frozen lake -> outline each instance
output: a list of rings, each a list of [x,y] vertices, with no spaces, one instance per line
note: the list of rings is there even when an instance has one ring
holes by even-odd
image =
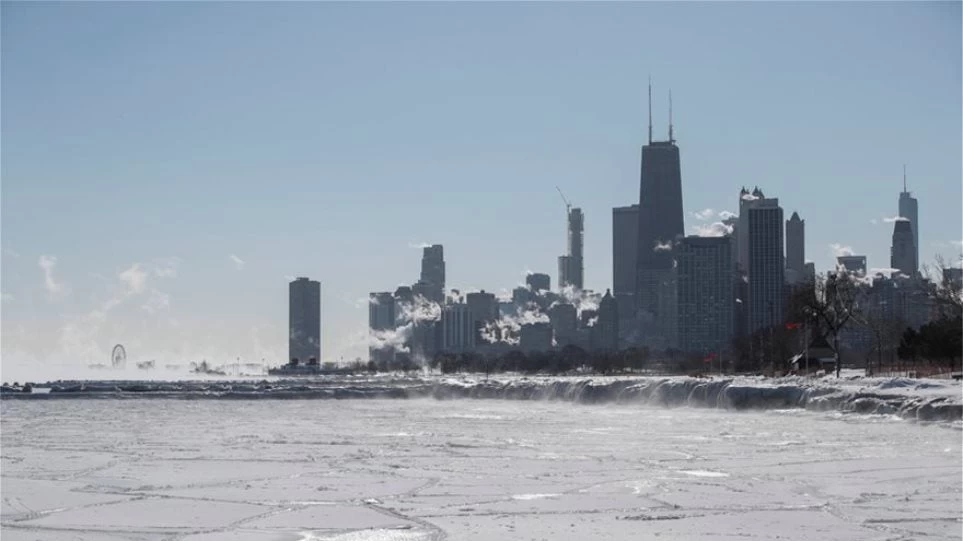
[[[889,417],[791,410],[755,412],[510,400],[188,400],[88,399],[80,400],[3,400],[2,412],[2,539],[186,540],[236,539],[242,541],[324,540],[695,539],[891,540],[902,539],[961,539],[961,434],[958,423],[925,424]]]

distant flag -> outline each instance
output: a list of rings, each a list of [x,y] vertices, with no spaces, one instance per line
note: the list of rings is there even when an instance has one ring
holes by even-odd
[[[710,353],[705,357],[704,362],[708,363],[717,358],[717,354],[713,352],[714,353]]]
[[[792,330],[793,329],[797,329],[801,328],[802,324],[800,323],[786,323],[786,329]]]

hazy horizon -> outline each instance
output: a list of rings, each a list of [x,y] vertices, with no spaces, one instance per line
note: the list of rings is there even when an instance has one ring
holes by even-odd
[[[114,343],[124,343],[132,361],[281,361],[287,357],[288,279],[304,275],[321,282],[323,361],[367,357],[367,295],[417,281],[423,243],[444,244],[448,288],[509,293],[529,271],[549,273],[557,285],[557,258],[565,249],[565,207],[554,186],[585,213],[585,283],[601,293],[612,284],[612,207],[638,204],[640,147],[647,140],[646,84],[652,76],[655,138],[667,137],[668,91],[672,90],[674,131],[681,153],[686,233],[697,234],[724,211],[737,212],[739,187],[758,187],[806,220],[806,258],[825,271],[841,249],[868,256],[870,268],[889,267],[890,240],[906,163],[909,189],[920,202],[920,264],[958,256],[962,248],[961,3],[729,4],[215,3],[2,3],[2,258],[2,366],[105,364]]]

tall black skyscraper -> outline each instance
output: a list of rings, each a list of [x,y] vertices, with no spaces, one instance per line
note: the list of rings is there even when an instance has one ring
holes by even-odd
[[[643,340],[651,347],[675,347],[676,329],[676,298],[673,244],[684,235],[684,224],[682,198],[680,155],[673,136],[671,116],[671,98],[670,94],[669,136],[667,141],[652,141],[651,89],[649,85],[649,119],[648,144],[642,147],[636,289],[637,304],[643,314]]]
[[[584,216],[580,208],[571,208],[567,206],[567,254],[558,258],[559,270],[559,287],[563,288],[571,286],[579,290],[583,289],[584,283],[583,248],[584,240]]]
[[[321,339],[320,334],[320,282],[311,280],[305,277],[300,277],[289,283],[289,358],[296,358],[301,362],[306,362],[313,358],[320,362]]]
[[[424,291],[424,296],[429,299],[441,303],[444,297],[445,279],[446,278],[443,246],[439,244],[424,247],[421,265],[421,270],[419,286],[420,291]]]
[[[784,288],[785,280],[783,212],[776,198],[754,200],[752,206],[747,208],[748,242],[748,255],[749,259],[748,272],[748,329],[749,333],[783,323],[785,301]]]
[[[612,292],[618,302],[620,312],[624,315],[634,314],[637,271],[637,260],[639,221],[639,206],[635,204],[630,206],[613,208],[612,213],[613,223],[612,227],[613,235],[612,247],[613,261],[613,283]]]

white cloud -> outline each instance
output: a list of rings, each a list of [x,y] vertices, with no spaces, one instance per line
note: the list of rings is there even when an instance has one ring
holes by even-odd
[[[63,283],[56,280],[54,276],[54,272],[57,262],[56,256],[41,255],[38,261],[38,263],[44,274],[44,285],[48,293],[52,297],[56,297],[68,295],[69,291]]]
[[[850,256],[854,254],[852,247],[842,245],[838,243],[833,243],[829,245],[835,257],[846,256]]]
[[[703,237],[720,237],[728,235],[733,232],[733,227],[721,222],[716,222],[706,225],[696,225],[691,228],[696,235]]]
[[[180,258],[176,257],[169,257],[165,258],[161,258],[155,259],[152,271],[155,276],[161,278],[173,278],[177,276],[177,267],[180,262]]]
[[[234,263],[236,270],[243,270],[245,263],[241,258],[234,254],[230,254],[229,259]]]
[[[141,306],[144,311],[152,315],[162,311],[168,310],[170,306],[170,295],[156,290],[153,290],[150,297],[146,303]]]
[[[118,278],[127,285],[129,294],[138,294],[144,291],[148,277],[148,273],[142,269],[139,263],[136,263],[129,268],[119,274]]]
[[[654,247],[652,251],[657,252],[669,251],[673,248],[671,242],[663,242],[661,243],[657,242]]]
[[[715,212],[712,208],[707,208],[700,211],[692,212],[691,215],[696,219],[701,221],[705,221],[710,219],[715,216]]]
[[[418,243],[414,242],[409,242],[408,244],[409,248],[421,249],[426,248],[431,246],[431,244],[426,242],[422,242]]]
[[[719,218],[726,220],[737,217],[737,214],[734,213],[729,211],[722,211],[718,213]]]
[[[750,193],[746,193],[741,196],[741,200],[748,201],[752,201],[757,200],[760,198],[757,196],[753,195]]]
[[[898,216],[888,217],[884,217],[882,221],[885,223],[893,223],[898,221],[902,222],[906,222],[910,221],[908,218],[900,216],[896,215]]]

